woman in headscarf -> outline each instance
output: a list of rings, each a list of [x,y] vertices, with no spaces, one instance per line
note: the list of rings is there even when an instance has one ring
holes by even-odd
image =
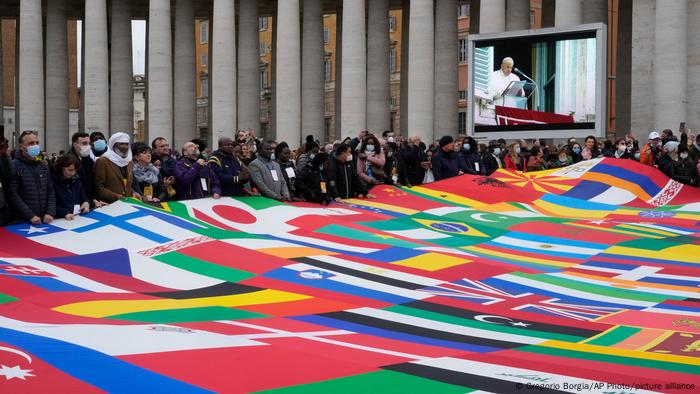
[[[124,133],[118,132],[111,136],[109,140],[107,151],[97,159],[95,166],[95,181],[99,200],[111,203],[123,198],[133,196],[139,198],[140,196],[132,191],[133,171],[133,164],[129,136]]]

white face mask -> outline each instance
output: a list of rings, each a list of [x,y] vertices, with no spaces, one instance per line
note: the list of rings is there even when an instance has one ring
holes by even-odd
[[[517,154],[521,153],[521,149],[520,146],[516,146],[514,149],[514,152]]]
[[[494,148],[493,153],[496,155],[500,155],[501,153],[501,148]]]
[[[623,153],[626,149],[626,145],[619,145],[617,148],[619,152]]]
[[[79,152],[80,157],[88,157],[90,154],[91,150],[91,146],[89,145],[81,145],[78,154]]]
[[[395,142],[395,141],[394,137],[388,137],[387,142],[391,143]]]
[[[685,159],[688,158],[688,152],[682,152],[681,154],[680,152],[680,157],[681,159]]]
[[[375,146],[373,145],[367,145],[366,147],[366,151],[369,152],[374,152],[375,148]]]
[[[348,154],[347,157],[346,161],[349,162],[353,160],[353,156],[352,154]]]
[[[274,152],[273,152],[270,157],[270,160],[276,160],[276,156]]]

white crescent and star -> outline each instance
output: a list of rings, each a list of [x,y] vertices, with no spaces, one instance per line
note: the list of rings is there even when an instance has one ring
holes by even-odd
[[[518,327],[527,327],[531,324],[520,321],[515,321],[507,317],[500,316],[494,315],[478,315],[474,317],[474,319],[481,322],[500,325],[510,324],[511,326]],[[505,322],[492,321],[494,320],[504,320]]]
[[[23,369],[17,365],[13,367],[9,367],[5,365],[0,365],[0,376],[4,376],[6,380],[10,380],[16,378],[23,380],[26,380],[26,377],[30,376],[34,376],[31,369]],[[33,359],[26,353],[19,350],[7,347],[0,346],[0,351],[4,351],[18,355],[22,357],[27,360],[31,364]]]
[[[471,218],[482,222],[493,223],[497,223],[498,221],[499,220],[495,220],[487,219],[482,216],[487,215],[489,214],[487,213],[475,213],[470,215]],[[497,219],[501,220],[505,219],[509,219],[507,217],[503,216],[497,216]]]

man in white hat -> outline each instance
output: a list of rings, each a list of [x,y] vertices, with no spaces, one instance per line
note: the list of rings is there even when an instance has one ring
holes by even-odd
[[[133,166],[132,155],[130,145],[130,140],[129,135],[119,132],[112,135],[109,140],[107,151],[101,156],[97,160],[95,164],[95,183],[99,200],[111,203],[123,198],[132,196],[139,197],[132,192]]]
[[[652,131],[648,136],[649,141],[641,150],[639,159],[640,163],[646,164],[651,166],[655,166],[657,160],[661,154],[661,137],[658,132]]]

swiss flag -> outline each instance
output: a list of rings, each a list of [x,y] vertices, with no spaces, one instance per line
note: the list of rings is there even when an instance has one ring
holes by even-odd
[[[56,388],[60,387],[65,392],[95,393],[102,391],[57,369],[35,356],[13,346],[0,342],[0,393],[41,393],[56,392]]]

